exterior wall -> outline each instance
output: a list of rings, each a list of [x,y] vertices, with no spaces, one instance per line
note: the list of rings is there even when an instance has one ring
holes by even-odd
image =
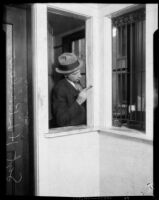
[[[140,139],[133,139],[126,136],[121,137],[109,132],[90,132],[86,133],[82,133],[71,135],[67,135],[60,137],[54,137],[50,135],[49,137],[39,137],[39,164],[38,162],[39,169],[39,196],[66,196],[73,197],[108,196],[120,196],[153,195],[152,187],[153,183],[153,149],[152,142],[145,141]]]
[[[42,137],[39,138],[39,167],[39,196],[59,196],[80,197],[95,196],[99,196],[99,143],[98,136],[99,136],[97,132],[89,132],[87,133],[83,133],[72,135],[67,135],[60,137],[50,137],[46,138]]]
[[[100,196],[128,196],[153,195],[153,148],[152,143],[145,142],[142,140],[133,139],[128,137],[124,137],[113,135],[115,134],[109,133],[104,132],[99,134],[99,141],[100,151],[99,149],[100,157]]]

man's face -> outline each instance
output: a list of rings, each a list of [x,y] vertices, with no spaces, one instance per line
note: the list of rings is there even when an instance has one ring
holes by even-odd
[[[68,79],[71,80],[71,81],[76,83],[79,82],[80,78],[81,80],[81,75],[80,70],[78,70],[68,75]]]

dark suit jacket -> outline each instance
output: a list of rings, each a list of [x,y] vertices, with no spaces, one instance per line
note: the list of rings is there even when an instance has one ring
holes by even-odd
[[[61,79],[55,86],[53,90],[52,97],[53,120],[55,121],[55,124],[57,127],[62,126],[72,126],[76,125],[85,124],[86,122],[86,114],[84,105],[79,105],[76,101],[77,98],[79,93],[66,79]]]

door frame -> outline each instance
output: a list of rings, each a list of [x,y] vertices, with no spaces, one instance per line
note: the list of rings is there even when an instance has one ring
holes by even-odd
[[[13,95],[9,96],[9,100],[11,98],[13,102],[11,104],[12,109],[8,115],[7,113],[5,124],[5,130],[6,134],[13,131],[12,137],[8,136],[11,140],[7,143],[5,138],[5,146],[13,149],[13,158],[18,157],[16,160],[21,158],[21,162],[17,163],[13,161],[14,168],[12,168],[12,160],[15,161],[15,159],[9,160],[7,156],[7,147],[5,152],[7,163],[6,167],[9,169],[9,176],[7,176],[7,179],[11,180],[13,185],[13,189],[16,195],[22,194],[34,194],[34,184],[33,155],[33,145],[32,134],[33,136],[32,127],[32,110],[33,106],[32,101],[32,80],[30,75],[32,72],[31,58],[32,60],[31,47],[31,7],[29,3],[28,5],[22,4],[18,5],[14,4],[5,4],[2,11],[3,15],[3,24],[10,25],[12,26],[11,36],[12,42],[11,50],[12,50],[11,60],[9,59],[8,61],[11,65],[11,78],[10,82],[11,90],[14,90]],[[23,50],[23,62],[19,61],[17,55],[19,55],[19,51],[17,51],[19,43],[16,42],[21,41],[20,45]],[[5,52],[4,56],[5,62],[4,67],[6,67],[5,79],[8,72],[7,68],[6,51],[8,45],[6,42],[6,36],[4,41],[5,45]],[[25,122],[19,121],[16,126],[15,117],[17,122],[20,119],[18,113],[25,114]],[[21,62],[20,66],[23,64],[24,71],[21,71],[23,74],[19,76],[19,71],[18,67],[20,62]],[[12,170],[18,177],[19,174],[19,180],[11,176]],[[23,126],[23,132],[14,128],[19,126]],[[21,16],[22,20],[18,27],[18,17],[16,16]],[[24,101],[20,95],[22,91],[25,96],[26,101]],[[11,117],[8,125],[7,118],[16,114],[17,116]],[[26,90],[20,91],[20,87],[24,89],[24,84],[26,84]],[[8,81],[4,92],[7,92],[8,88]],[[17,150],[18,148],[21,149],[21,155]],[[19,110],[25,106],[26,110]],[[19,37],[17,36],[16,31],[19,31]],[[6,185],[6,194],[8,193],[10,195],[7,191],[7,182]],[[8,100],[6,98],[6,108]],[[13,145],[17,143],[17,147]],[[21,31],[19,26],[22,26]],[[31,176],[27,177],[29,173]],[[20,86],[16,86],[17,83]],[[28,95],[28,90],[30,91]],[[21,184],[21,180],[23,181]],[[23,68],[19,69],[22,70]],[[14,100],[19,99],[16,101]]]

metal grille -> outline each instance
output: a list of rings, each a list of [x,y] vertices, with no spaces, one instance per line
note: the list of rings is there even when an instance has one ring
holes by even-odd
[[[113,47],[113,57],[112,64],[113,62],[112,74],[113,80],[112,84],[113,118],[113,126],[124,126],[140,130],[145,130],[145,8],[137,11],[118,17],[112,19],[113,37],[112,41]]]

